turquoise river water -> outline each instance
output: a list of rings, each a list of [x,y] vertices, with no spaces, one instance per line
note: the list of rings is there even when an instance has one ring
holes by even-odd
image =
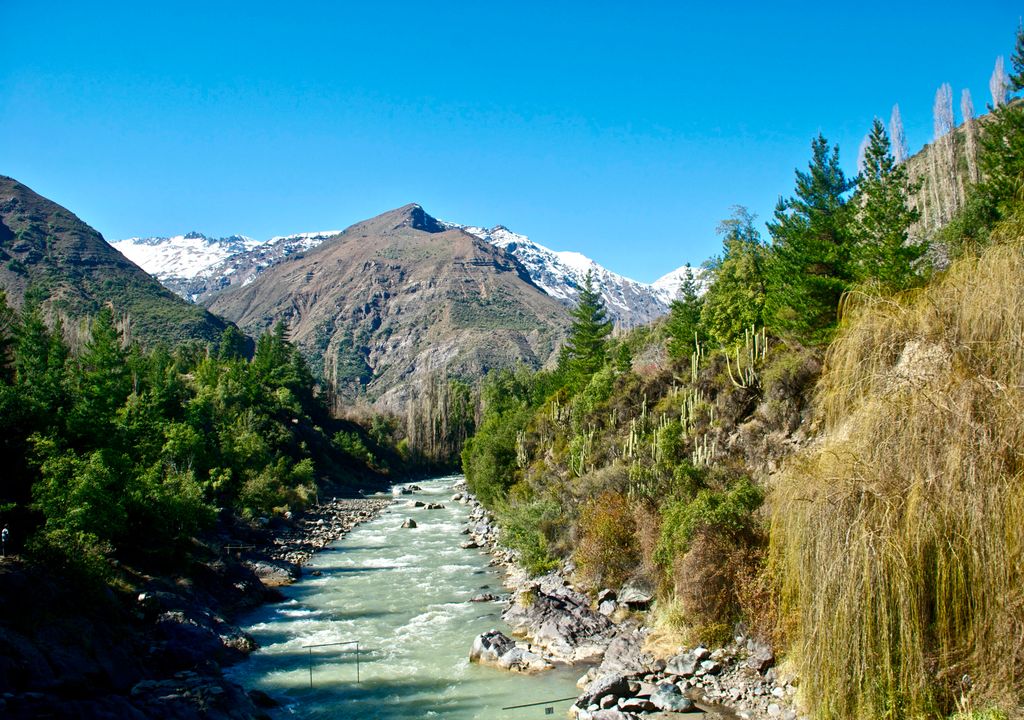
[[[564,717],[571,700],[511,710],[501,708],[576,696],[575,681],[586,669],[560,667],[539,675],[526,676],[469,663],[468,654],[475,635],[493,628],[510,632],[500,618],[500,603],[469,603],[471,597],[484,592],[503,594],[500,570],[488,566],[490,557],[479,550],[460,549],[469,509],[449,499],[458,476],[418,483],[423,491],[404,496],[376,519],[360,526],[309,561],[303,580],[283,589],[286,601],[263,607],[242,621],[261,646],[248,660],[230,669],[230,678],[248,688],[260,688],[284,704],[272,713],[276,717],[329,718],[443,718],[451,720],[552,717]],[[445,503],[444,510],[405,507],[409,499]],[[359,640],[358,683],[356,645],[332,645],[310,649],[306,646]],[[416,529],[400,528],[407,516],[419,523]]]

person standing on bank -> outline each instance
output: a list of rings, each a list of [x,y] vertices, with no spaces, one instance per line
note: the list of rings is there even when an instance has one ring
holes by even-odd
[[[0,532],[0,556],[6,557],[6,543],[9,536],[9,532],[8,527],[6,524]]]

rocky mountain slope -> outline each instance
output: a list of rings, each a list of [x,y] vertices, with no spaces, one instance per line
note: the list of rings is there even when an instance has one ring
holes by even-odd
[[[570,307],[575,304],[587,273],[591,273],[593,283],[600,291],[611,318],[619,329],[628,329],[645,324],[667,313],[686,273],[695,271],[685,266],[668,273],[653,284],[641,283],[612,272],[581,253],[569,251],[554,251],[500,225],[490,229],[445,223],[449,227],[463,230],[505,250],[518,259],[535,283],[550,295]]]
[[[223,238],[210,238],[198,233],[167,237],[131,238],[114,242],[114,247],[159,279],[165,286],[181,296],[199,303],[208,303],[217,294],[230,287],[251,282],[263,271],[295,254],[309,250],[339,233],[334,230],[275,237],[262,243],[240,235]],[[464,231],[509,253],[519,260],[534,283],[545,292],[568,307],[574,306],[586,273],[590,270],[595,285],[601,292],[612,319],[621,330],[645,324],[666,313],[686,274],[694,273],[699,280],[701,270],[682,266],[651,284],[638,282],[608,270],[583,254],[569,251],[554,251],[500,225],[489,229],[439,221],[445,228]]]
[[[364,395],[386,409],[403,410],[408,399],[441,377],[477,377],[490,369],[523,363],[536,368],[549,359],[568,325],[567,308],[539,288],[516,258],[464,231],[443,225],[417,205],[408,205],[355,225],[307,252],[295,253],[265,270],[250,282],[231,287],[213,297],[208,307],[255,335],[280,320],[287,321],[291,338],[304,351],[317,371],[340,397]]]
[[[68,210],[45,198],[10,177],[0,176],[0,288],[6,291],[9,303],[16,307],[22,306],[27,291],[37,295],[47,310],[69,319],[76,319],[93,313],[109,302],[122,322],[127,319],[131,336],[143,342],[165,341],[172,342],[188,339],[218,340],[226,325],[222,320],[176,296],[107,243],[100,234]]]

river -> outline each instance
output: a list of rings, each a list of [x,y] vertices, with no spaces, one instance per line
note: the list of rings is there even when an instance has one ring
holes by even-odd
[[[228,672],[230,678],[248,688],[259,688],[284,704],[272,713],[275,717],[384,719],[436,717],[453,720],[550,717],[548,706],[556,717],[564,717],[571,700],[513,710],[504,707],[572,697],[579,693],[574,682],[586,669],[562,667],[530,677],[467,662],[473,637],[494,627],[509,634],[509,628],[500,620],[500,602],[470,603],[469,599],[485,591],[503,595],[500,570],[489,566],[490,557],[481,551],[460,548],[470,509],[449,499],[458,475],[418,483],[423,490],[404,497],[374,520],[363,524],[310,560],[302,580],[282,590],[286,601],[262,607],[242,621],[261,648]],[[406,500],[445,503],[444,510],[405,507]],[[305,646],[359,641],[358,659],[355,645],[332,645],[310,649]],[[407,516],[419,524],[414,530],[400,527]]]

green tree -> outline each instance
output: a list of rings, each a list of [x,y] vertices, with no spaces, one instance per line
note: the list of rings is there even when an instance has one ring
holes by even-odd
[[[567,339],[561,350],[559,365],[569,387],[575,389],[583,386],[595,372],[601,368],[605,362],[607,339],[612,330],[612,322],[608,319],[603,300],[597,290],[593,288],[592,274],[588,271],[581,289],[576,306],[570,313],[573,319]]]
[[[1011,215],[1018,206],[1024,186],[1024,101],[1013,100],[992,109],[987,123],[981,124],[978,163],[981,181],[972,188],[964,208],[938,236],[955,255],[988,242],[990,231],[995,224]],[[1010,89],[1015,92],[1024,89],[1024,27],[1019,27],[1016,36],[1016,47],[1011,59],[1012,73],[1009,78]]]
[[[840,166],[838,146],[829,147],[827,140],[820,134],[812,142],[812,158],[807,172],[796,171],[795,196],[780,200],[768,228],[772,236],[772,251],[768,271],[768,290],[765,306],[766,315],[773,328],[803,341],[818,342],[826,340],[834,327],[840,298],[853,281],[851,262],[853,243],[847,208],[847,194],[856,184],[847,179]]]
[[[684,276],[676,297],[672,302],[666,328],[669,335],[668,351],[673,358],[688,358],[694,349],[695,340],[703,337],[701,318],[703,300],[699,293],[699,287],[692,269],[687,262]]]
[[[720,345],[727,346],[743,335],[744,329],[763,325],[766,290],[765,270],[767,250],[754,224],[755,216],[743,207],[738,206],[733,209],[733,215],[719,224],[718,233],[723,236],[723,250],[721,256],[715,258],[707,265],[710,279],[701,314],[701,322],[709,336]]]
[[[239,359],[245,357],[247,344],[247,340],[244,334],[233,324],[229,324],[222,333],[218,354],[218,358],[222,360]]]
[[[916,265],[928,248],[924,241],[912,241],[909,236],[910,227],[919,219],[919,211],[909,206],[909,200],[919,187],[919,183],[911,183],[905,164],[896,164],[890,150],[890,141],[883,122],[876,118],[873,123],[854,202],[855,212],[854,229],[857,240],[855,271],[858,280],[876,280],[889,290],[903,290],[920,278]]]
[[[91,335],[78,359],[77,388],[76,401],[72,411],[71,423],[73,435],[86,441],[90,447],[102,447],[108,440],[116,410],[122,405],[132,390],[132,380],[127,364],[127,353],[122,346],[120,334],[115,326],[112,311],[107,307],[103,307],[91,324]]]
[[[13,377],[13,362],[12,353],[15,342],[16,314],[7,303],[5,290],[0,289],[0,381],[11,381]]]

